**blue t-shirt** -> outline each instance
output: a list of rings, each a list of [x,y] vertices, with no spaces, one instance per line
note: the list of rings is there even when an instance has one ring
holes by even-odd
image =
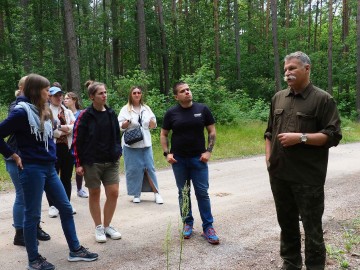
[[[188,108],[182,108],[179,104],[169,109],[165,114],[162,128],[166,130],[172,130],[171,141],[171,146],[170,153],[184,157],[192,157],[200,155],[206,151],[205,144],[204,128],[215,123],[214,117],[207,106],[203,104],[193,102],[192,106]]]

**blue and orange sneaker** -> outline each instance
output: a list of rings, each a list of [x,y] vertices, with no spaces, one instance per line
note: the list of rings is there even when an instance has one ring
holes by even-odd
[[[183,231],[183,235],[184,239],[190,239],[193,231],[193,226],[188,224],[185,224]]]
[[[211,244],[215,245],[219,244],[219,238],[216,233],[216,232],[213,227],[209,227],[209,228],[205,230],[202,234],[202,238],[203,237]]]

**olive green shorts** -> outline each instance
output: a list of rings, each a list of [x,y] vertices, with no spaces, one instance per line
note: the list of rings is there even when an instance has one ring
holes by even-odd
[[[120,179],[119,174],[119,167],[120,163],[118,160],[117,162],[95,163],[91,165],[85,165],[83,166],[84,170],[84,174],[85,186],[91,189],[92,188],[97,188],[101,186],[101,182],[104,186],[108,185],[115,184],[119,183]]]

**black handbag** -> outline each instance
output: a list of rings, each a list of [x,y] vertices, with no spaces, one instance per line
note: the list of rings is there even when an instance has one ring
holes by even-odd
[[[141,129],[142,125],[142,118],[140,114],[138,121],[140,125],[133,129],[127,130],[125,131],[124,136],[124,140],[127,145],[131,145],[142,140],[143,140],[143,133]]]

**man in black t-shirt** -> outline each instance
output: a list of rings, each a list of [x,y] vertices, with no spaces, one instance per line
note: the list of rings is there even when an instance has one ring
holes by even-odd
[[[219,244],[219,239],[213,227],[213,217],[211,211],[210,199],[208,193],[209,184],[208,169],[207,163],[210,158],[216,138],[215,121],[208,107],[203,104],[192,102],[192,94],[187,84],[183,82],[178,82],[173,88],[174,95],[179,104],[169,109],[165,114],[160,136],[161,145],[164,151],[164,155],[172,167],[178,188],[180,211],[184,225],[183,233],[184,239],[189,239],[192,235],[194,219],[192,215],[190,193],[190,180],[192,181],[195,192],[202,221],[203,232],[202,235],[210,244]],[[206,128],[208,135],[208,147],[205,148],[204,128]],[[189,188],[187,193],[188,201],[183,198],[183,190],[186,186]],[[168,137],[170,130],[172,130],[170,152],[169,147]]]

